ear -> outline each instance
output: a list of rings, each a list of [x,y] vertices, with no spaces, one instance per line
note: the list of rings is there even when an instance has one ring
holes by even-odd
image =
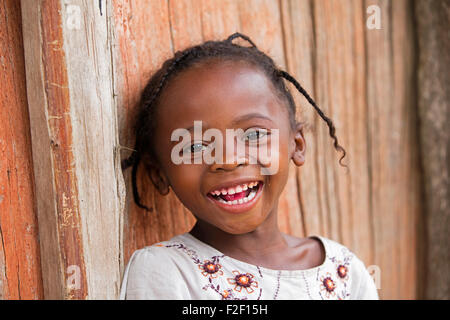
[[[168,180],[166,176],[157,163],[149,157],[145,157],[147,158],[144,160],[147,171],[150,178],[153,184],[158,191],[161,195],[167,195],[170,191],[169,187],[170,185]]]
[[[293,152],[291,157],[296,166],[300,166],[304,164],[305,160],[306,144],[303,133],[304,123],[297,122],[296,125],[294,132],[294,142],[293,140],[294,145]]]

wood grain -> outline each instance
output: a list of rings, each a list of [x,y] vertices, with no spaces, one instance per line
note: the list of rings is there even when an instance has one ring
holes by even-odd
[[[87,294],[83,250],[81,241],[77,183],[74,168],[72,125],[70,121],[70,100],[69,96],[66,60],[62,46],[64,41],[61,27],[60,2],[40,2],[24,1],[22,5],[22,16],[24,23],[25,60],[27,73],[27,90],[32,131],[33,157],[36,180],[36,192],[38,204],[38,216],[40,228],[41,255],[45,297],[50,299],[71,298],[84,298]],[[72,265],[78,266],[81,273],[80,290],[70,290],[66,285],[67,278],[66,269]]]
[[[8,0],[0,3],[0,16],[2,27],[0,31],[0,120],[1,124],[0,129],[0,299],[38,299],[43,298],[43,289],[41,273],[38,227],[36,213],[36,195],[34,189],[34,179],[32,162],[30,128],[25,85],[25,72],[23,52],[21,13],[20,2]]]
[[[66,6],[64,1],[24,1],[22,5],[24,26],[25,57],[27,74],[27,89],[30,113],[37,200],[45,299],[103,299],[116,297],[120,286],[121,214],[123,207],[120,163],[117,156],[117,144],[118,140],[116,108],[112,67],[111,47],[113,34],[108,25],[112,12],[107,5],[100,13],[95,3],[74,2]]]
[[[418,272],[422,277],[420,292],[426,299],[450,299],[450,253],[448,249],[450,245],[449,229],[450,223],[450,132],[448,125],[450,118],[450,93],[449,89],[450,41],[448,34],[448,28],[450,21],[450,0],[441,1],[415,2],[414,14],[415,18],[418,50],[417,65],[417,100],[420,123],[421,158],[423,171],[423,181],[424,189],[423,197],[425,217],[417,221],[422,230],[427,235],[421,251],[421,259]]]
[[[414,55],[412,37],[411,16],[406,13],[411,11],[410,2],[404,1],[367,1],[364,5],[377,4],[381,9],[383,29],[377,30],[366,30],[367,74],[367,98],[369,151],[371,210],[373,224],[374,250],[374,263],[380,267],[382,272],[381,293],[383,298],[392,299],[399,297],[406,299],[416,297],[417,286],[415,270],[418,246],[418,236],[415,228],[419,211],[420,199],[418,179],[419,169],[417,159],[417,149],[414,142],[416,138],[410,127],[415,125],[414,118],[411,114],[415,112],[412,96],[414,91],[414,84],[412,78],[412,63]]]

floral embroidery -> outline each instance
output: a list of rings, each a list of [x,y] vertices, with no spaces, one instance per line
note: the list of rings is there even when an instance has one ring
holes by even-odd
[[[226,291],[225,289],[223,293],[222,294],[222,295],[224,299],[228,298],[229,295],[232,294],[232,291],[228,289]]]
[[[232,290],[230,289],[226,289],[221,292],[220,290],[220,286],[218,283],[216,287],[212,282],[212,280],[213,279],[209,278],[209,284],[205,285],[203,288],[203,290],[207,290],[209,288],[213,289],[216,292],[220,295],[222,300],[247,300],[247,297],[239,298],[235,297]]]
[[[321,288],[321,297],[323,292],[326,298],[334,297],[341,300],[342,300],[350,296],[348,284],[349,276],[349,266],[352,259],[353,255],[346,247],[341,248],[341,253],[337,256],[329,256],[327,257],[332,264],[335,271],[336,272],[332,275],[328,273],[320,278]]]
[[[326,277],[323,281],[323,284],[325,288],[328,292],[333,292],[336,287],[335,283],[334,282],[330,277]]]
[[[205,260],[203,264],[202,265],[198,265],[199,269],[203,271],[202,272],[203,276],[212,278],[216,278],[220,275],[223,275],[223,271],[219,269],[223,268],[222,267],[220,264],[216,263],[213,262],[209,260]]]
[[[201,261],[198,257],[195,251],[191,249],[188,249],[184,244],[180,243],[176,244],[170,245],[166,245],[167,248],[174,247],[183,251],[195,262],[193,263],[200,264],[201,262]]]
[[[254,292],[254,288],[258,288],[258,282],[254,280],[254,276],[252,274],[248,273],[241,273],[238,271],[234,270],[233,273],[236,276],[233,278],[227,278],[228,282],[233,285],[235,285],[234,290],[240,293],[243,288],[249,293],[249,294]]]
[[[194,250],[187,248],[184,244],[180,243],[168,245],[164,246],[168,248],[174,247],[181,250],[187,254],[198,267],[202,271],[201,273],[206,277],[208,277],[209,283],[205,285],[202,289],[205,290],[211,288],[221,296],[222,300],[247,300],[247,297],[243,297],[239,298],[234,296],[232,289],[226,289],[220,292],[220,285],[215,286],[212,281],[212,279],[216,279],[219,275],[223,275],[222,267],[219,263],[220,258],[224,258],[224,255],[218,256],[214,256],[207,260],[202,263],[197,254]],[[255,280],[252,284],[256,283],[257,288],[257,283]]]
[[[327,272],[326,275],[321,277],[320,280],[321,284],[320,289],[324,293],[327,298],[330,298],[332,295],[333,297],[337,294],[335,292],[336,286],[336,284],[332,278],[330,273]]]
[[[348,279],[348,268],[344,265],[340,264],[337,268],[337,272],[338,276],[342,279]]]
[[[253,294],[252,297],[260,300],[262,293],[262,289],[257,281],[262,281],[263,275],[258,265],[254,274],[248,272],[236,270],[232,271],[232,277],[220,277],[229,272],[220,261],[226,255],[221,255],[209,257],[205,260],[193,250],[182,243],[172,243],[168,245],[158,243],[154,246],[162,246],[175,248],[184,252],[198,268],[207,281],[203,286],[199,285],[203,290],[211,290],[216,293],[222,300],[247,300],[249,297],[245,294]],[[318,267],[315,274],[314,278],[309,278],[306,273],[301,273],[301,278],[305,284],[304,288],[307,295],[310,299],[347,299],[350,295],[350,275],[351,261],[355,255],[345,247],[341,247],[339,251],[326,251],[325,268]],[[271,291],[274,300],[278,298],[280,292],[281,272],[279,270],[276,281],[276,285]],[[256,288],[259,288],[259,293],[254,294]],[[315,278],[316,283],[313,286],[311,282]]]

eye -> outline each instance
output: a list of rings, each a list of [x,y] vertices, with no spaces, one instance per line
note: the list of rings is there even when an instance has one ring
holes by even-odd
[[[250,142],[256,142],[260,140],[269,134],[267,130],[263,129],[249,129],[245,134],[244,139]]]
[[[196,153],[203,151],[208,146],[206,146],[202,143],[194,143],[190,145],[183,149],[184,152],[189,153],[195,154]]]

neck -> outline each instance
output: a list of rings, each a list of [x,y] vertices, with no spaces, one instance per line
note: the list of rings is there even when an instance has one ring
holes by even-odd
[[[272,253],[280,251],[288,246],[285,238],[278,227],[276,207],[269,215],[265,221],[253,231],[243,234],[232,234],[225,232],[218,228],[202,220],[197,221],[190,233],[198,239],[210,245],[226,255],[231,256],[245,256],[257,260],[263,259],[263,257]]]

